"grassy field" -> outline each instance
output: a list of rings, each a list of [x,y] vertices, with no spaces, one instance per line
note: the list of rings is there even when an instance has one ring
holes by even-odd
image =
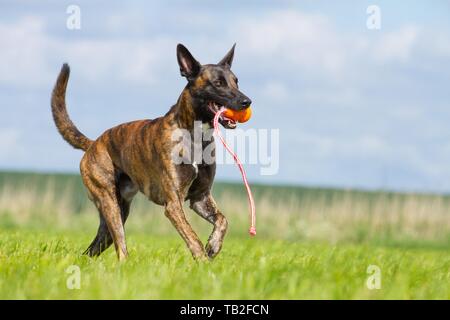
[[[111,248],[96,260],[80,255],[95,235],[98,217],[93,206],[87,199],[79,178],[75,175],[53,175],[10,173],[0,173],[0,299],[108,299],[158,299],[365,299],[450,299],[450,197],[441,195],[406,194],[292,187],[253,186],[257,208],[257,238],[247,237],[248,211],[245,196],[241,185],[216,183],[213,191],[219,205],[230,220],[230,231],[220,255],[211,263],[195,263],[173,228],[164,216],[162,209],[139,197],[135,201],[126,228],[130,257],[125,263],[118,263]],[[188,209],[187,216],[203,240],[207,239],[211,227]],[[381,275],[381,289],[371,289],[366,285],[371,265],[376,265]],[[79,279],[80,289],[72,288],[74,279]]]

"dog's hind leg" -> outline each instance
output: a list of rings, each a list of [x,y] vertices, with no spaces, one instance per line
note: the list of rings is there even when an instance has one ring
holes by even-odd
[[[119,191],[118,198],[121,211],[121,216],[124,225],[129,214],[131,203],[134,197],[138,191],[138,188],[126,174],[123,173],[118,176],[117,182],[117,187]]]
[[[119,260],[125,259],[128,255],[125,240],[124,221],[128,214],[129,204],[123,203],[118,189],[115,169],[109,157],[104,153],[99,152],[93,156],[86,153],[81,163],[81,172],[84,183],[88,190],[90,199],[94,202],[100,214],[100,224],[97,235],[93,242],[85,252],[89,255],[98,255],[114,242],[117,255]],[[122,208],[126,209],[126,213],[123,209]]]
[[[105,221],[102,215],[101,214],[99,215],[100,219],[100,224],[97,233],[96,237],[94,239],[83,254],[85,254],[92,257],[97,256],[98,256],[105,250],[113,243],[113,241]]]
[[[197,198],[191,199],[190,206],[196,213],[209,222],[214,225],[214,229],[209,237],[208,242],[205,248],[209,258],[214,258],[220,251],[222,247],[223,240],[225,236],[227,229],[228,223],[225,217],[219,210],[211,194],[208,193]]]
[[[116,184],[121,193],[117,195],[119,202],[121,213],[122,222],[124,225],[128,217],[131,204],[133,198],[138,191],[137,186],[134,185],[129,177],[121,173]],[[100,213],[100,224],[96,236],[84,253],[90,256],[98,256],[112,244],[113,242],[111,235],[109,232],[106,222],[102,215]]]

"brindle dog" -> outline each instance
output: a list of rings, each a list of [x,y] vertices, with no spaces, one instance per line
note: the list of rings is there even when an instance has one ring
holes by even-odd
[[[172,133],[178,129],[193,131],[195,120],[211,126],[216,111],[222,106],[240,111],[250,106],[251,100],[238,89],[237,78],[230,69],[234,54],[235,45],[218,64],[201,65],[182,44],[177,45],[177,58],[181,73],[188,81],[177,102],[164,116],[151,120],[140,120],[122,124],[108,130],[95,140],[91,140],[81,133],[71,121],[66,110],[65,96],[70,70],[67,64],[63,65],[52,94],[51,106],[54,120],[59,131],[65,140],[75,148],[85,151],[80,164],[80,170],[83,182],[87,189],[89,198],[93,201],[99,212],[100,224],[95,238],[84,253],[90,256],[98,256],[113,243],[119,260],[124,260],[128,256],[125,238],[124,225],[129,214],[131,201],[139,190],[153,202],[165,207],[165,214],[186,243],[195,259],[205,260],[214,258],[220,252],[227,227],[227,220],[217,207],[211,193],[216,168],[215,163],[176,164],[172,158],[172,153],[177,143],[172,137]],[[185,200],[190,200],[190,207],[198,214],[214,226],[205,248],[187,220],[182,206]],[[233,129],[237,123],[222,116],[219,123],[226,128]]]

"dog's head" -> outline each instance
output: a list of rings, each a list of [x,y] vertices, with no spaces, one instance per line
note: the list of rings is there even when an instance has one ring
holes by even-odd
[[[215,114],[222,106],[235,110],[242,110],[248,108],[252,101],[238,89],[238,80],[231,70],[234,53],[235,44],[231,49],[218,64],[213,64],[201,65],[192,55],[184,45],[178,43],[177,50],[177,58],[180,69],[181,75],[188,80],[188,88],[193,99],[193,104],[197,117],[204,122],[212,122]],[[226,128],[232,129],[236,128],[236,122],[227,118],[222,115],[218,121]]]

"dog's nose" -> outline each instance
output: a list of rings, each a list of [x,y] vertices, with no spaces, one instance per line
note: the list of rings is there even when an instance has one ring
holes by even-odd
[[[252,102],[251,99],[247,98],[244,98],[241,103],[241,106],[245,108],[246,107],[250,106]]]

